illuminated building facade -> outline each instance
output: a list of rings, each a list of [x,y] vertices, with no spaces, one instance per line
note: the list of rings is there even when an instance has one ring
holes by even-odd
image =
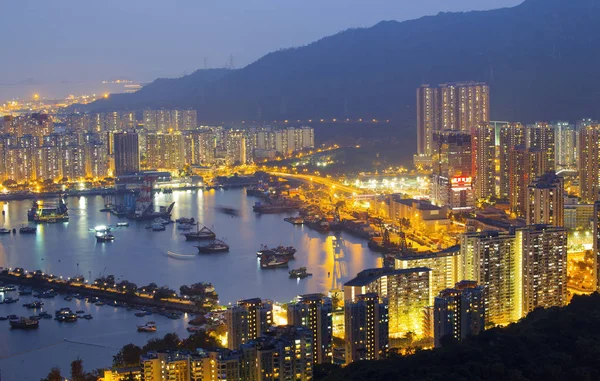
[[[363,360],[377,360],[385,358],[388,349],[389,327],[389,317],[387,300],[379,298],[377,294],[372,293],[370,294],[360,295],[356,296],[355,301],[349,301],[344,304],[344,316],[345,320],[344,331],[345,350],[346,364],[356,361]]]
[[[305,294],[297,297],[295,302],[288,304],[288,324],[294,326],[301,326],[309,329],[312,333],[312,341],[314,348],[314,357],[315,363],[328,363],[332,362],[332,303],[331,298],[325,296],[321,294]]]
[[[272,303],[268,301],[264,301],[259,298],[241,300],[234,306],[229,307],[225,313],[225,317],[227,329],[228,349],[237,350],[241,345],[259,337],[262,333],[267,331],[273,324],[273,310]]]
[[[566,304],[567,284],[567,233],[565,228],[542,225],[534,225],[517,229],[515,235],[515,250],[522,256],[522,267],[521,271],[522,277],[522,312],[523,316],[537,308],[561,307]]]
[[[544,163],[545,164],[543,151],[536,149],[528,149],[522,146],[518,146],[509,152],[509,194],[510,210],[518,216],[526,216],[528,201],[528,188],[532,181],[543,174],[545,171]]]
[[[598,200],[598,194],[600,190],[599,184],[600,150],[600,125],[596,124],[585,124],[579,131],[579,152],[578,150],[579,163],[578,167],[579,173],[580,197],[584,203],[592,203]]]
[[[496,186],[495,179],[495,160],[496,154],[495,129],[490,123],[480,123],[472,128],[472,171],[474,194],[475,199],[487,199],[495,195]]]
[[[159,169],[174,170],[183,168],[185,162],[183,145],[184,141],[182,133],[177,131],[178,132],[162,133],[164,132],[152,133],[148,133],[146,136],[146,165],[148,168]]]
[[[409,332],[413,332],[418,337],[423,337],[428,330],[424,323],[424,311],[430,304],[432,300],[431,285],[431,269],[420,267],[419,268],[403,269],[398,270],[386,268],[364,270],[353,279],[344,284],[344,298],[346,302],[354,302],[359,294],[375,293],[388,300],[389,322],[389,331],[390,337],[399,338],[405,335]]]
[[[433,311],[434,317],[434,344],[436,348],[440,346],[444,337],[449,336],[456,341],[461,341],[469,336],[476,335],[485,329],[485,320],[484,289],[473,281],[461,281],[453,288],[442,290],[435,299]]]
[[[571,170],[577,168],[577,139],[578,133],[574,125],[568,122],[560,121],[553,124],[555,132],[556,165],[556,171],[566,169]]]
[[[526,138],[526,131],[524,126],[518,122],[504,125],[499,128],[498,141],[498,196],[502,198],[509,198],[510,192],[510,152],[520,146],[525,146]]]
[[[140,161],[138,139],[138,134],[131,132],[124,132],[122,133],[116,133],[112,135],[114,144],[113,148],[114,156],[115,175],[118,176],[131,173],[139,172],[140,168]]]
[[[551,225],[560,227],[564,226],[564,179],[551,172],[549,172],[535,179],[528,187],[528,198],[526,220],[528,225],[543,224]]]

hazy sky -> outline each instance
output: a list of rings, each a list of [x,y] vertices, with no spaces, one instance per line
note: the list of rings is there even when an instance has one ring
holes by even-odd
[[[444,11],[460,11],[514,6],[523,0],[212,0],[0,0],[0,48],[0,100],[11,93],[22,96],[22,86],[15,85],[26,80],[48,92],[57,92],[59,87],[74,83],[89,83],[116,77],[127,77],[142,81],[151,80],[159,76],[179,76],[203,67],[205,56],[209,67],[222,67],[233,54],[235,67],[241,67],[276,49],[302,45],[351,27],[368,27],[382,20],[407,20]]]

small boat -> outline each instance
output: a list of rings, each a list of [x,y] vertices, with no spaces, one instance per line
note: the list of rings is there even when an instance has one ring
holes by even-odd
[[[20,294],[18,295],[32,295],[33,292],[31,288],[20,288],[18,293]]]
[[[30,319],[23,317],[18,317],[20,318],[10,319],[9,321],[10,327],[16,329],[35,329],[39,327],[39,321],[36,319]]]
[[[230,207],[221,206],[217,207],[217,210],[225,214],[232,216],[237,216],[239,215],[239,211],[237,209]]]
[[[103,306],[106,304],[102,301],[99,301],[94,304],[97,306]]]
[[[35,302],[27,303],[23,304],[23,306],[29,309],[34,309],[41,308],[44,304],[43,302],[39,301],[33,301]]]
[[[140,312],[136,312],[134,315],[138,317],[142,317],[146,316],[146,312],[142,311],[138,311]]]
[[[81,317],[87,320],[91,320],[93,318],[92,315],[88,314],[86,314]]]
[[[97,242],[111,242],[115,240],[115,236],[111,233],[107,231],[102,233],[101,232],[97,233],[95,237]]]
[[[3,303],[6,304],[11,304],[15,303],[20,299],[16,298],[16,299],[9,297],[6,298],[5,297]]]
[[[221,240],[215,240],[213,241],[207,245],[200,246],[196,246],[199,252],[199,253],[204,254],[227,252],[229,251],[229,247],[226,243]]]
[[[195,220],[192,216],[192,218],[186,218],[182,217],[178,219],[175,221],[179,224],[183,224],[194,225],[196,221]]]
[[[0,321],[3,321],[8,320],[8,317],[4,316],[0,316]]]
[[[213,240],[216,238],[216,234],[211,230],[208,227],[204,226],[200,229],[200,224],[197,225],[198,228],[196,232],[186,233],[184,235],[188,241],[209,240]]]
[[[117,221],[117,226],[120,227],[127,227],[129,226],[129,222],[127,221],[119,221],[118,223]]]
[[[281,245],[277,247],[272,249],[265,245],[261,245],[261,249],[257,251],[257,257],[261,257],[265,255],[270,256],[276,255],[278,256],[293,257],[296,252],[295,248],[291,246],[285,247]]]
[[[51,319],[52,317],[52,315],[47,312],[40,312],[38,316],[41,318],[46,319]]]
[[[196,255],[192,254],[178,254],[173,252],[167,251],[167,255],[170,257],[177,259],[192,259],[196,257]]]
[[[83,314],[86,312],[83,310],[77,310],[76,313],[79,314]]]
[[[9,229],[4,228],[0,228],[0,235],[6,235],[11,234],[11,230]]]
[[[137,331],[140,332],[153,332],[157,331],[157,327],[155,322],[151,321],[152,322],[147,322],[147,323],[143,325],[137,326]]]
[[[297,269],[290,270],[289,273],[290,278],[294,278],[303,279],[305,278],[313,275],[312,273],[308,273],[306,267],[301,267]]]
[[[304,224],[304,220],[302,217],[298,216],[299,217],[288,217],[284,218],[284,221],[288,222],[294,225],[300,225]]]
[[[265,257],[261,258],[261,262],[260,265],[262,269],[271,269],[275,268],[288,267],[288,265],[289,259],[285,258],[286,257],[274,256],[268,256],[270,257]]]
[[[110,212],[111,210],[111,208],[107,207],[103,207],[105,208],[102,208],[98,211],[103,212]]]
[[[19,231],[22,234],[35,234],[37,230],[37,228],[36,227],[24,226],[20,228]]]
[[[161,223],[158,223],[156,222],[151,225],[151,229],[154,231],[162,231],[166,230],[165,226]]]

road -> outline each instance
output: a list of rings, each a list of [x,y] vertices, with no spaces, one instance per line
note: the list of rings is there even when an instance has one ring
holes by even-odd
[[[330,188],[335,191],[339,191],[343,193],[356,194],[361,194],[362,190],[353,187],[347,186],[339,182],[326,178],[318,176],[312,175],[293,174],[278,172],[267,172],[272,175],[287,178],[291,178],[307,182],[311,182],[315,184],[319,184]]]

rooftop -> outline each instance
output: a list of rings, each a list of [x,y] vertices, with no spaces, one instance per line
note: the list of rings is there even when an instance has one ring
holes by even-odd
[[[401,269],[381,268],[369,269],[361,271],[355,278],[345,283],[344,286],[363,286],[367,285],[380,278],[384,276],[389,276],[422,272],[430,272],[431,269],[424,267],[417,267],[419,268]]]

